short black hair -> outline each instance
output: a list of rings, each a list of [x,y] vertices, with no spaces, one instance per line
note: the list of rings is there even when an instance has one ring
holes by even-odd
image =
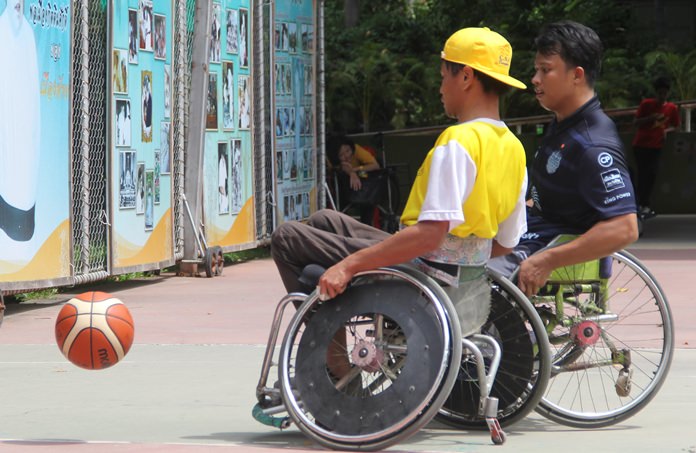
[[[557,54],[566,64],[583,67],[588,85],[593,88],[600,72],[603,50],[603,46],[599,37],[595,31],[585,25],[569,20],[565,20],[545,25],[535,39],[535,45],[538,53],[547,56]]]
[[[351,139],[346,136],[342,136],[338,137],[336,149],[339,150],[344,145],[348,145],[354,153],[355,151],[355,142]]]
[[[668,78],[666,77],[659,77],[654,80],[653,85],[654,90],[658,90],[662,88],[669,90],[671,88],[671,84]]]
[[[482,85],[483,91],[487,93],[494,93],[501,97],[509,90],[510,86],[487,75],[482,72],[472,68],[475,77],[478,78]],[[453,76],[456,76],[466,65],[442,59],[446,67]]]

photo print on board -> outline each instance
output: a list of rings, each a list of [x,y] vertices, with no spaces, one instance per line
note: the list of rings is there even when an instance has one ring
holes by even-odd
[[[235,9],[226,9],[226,50],[228,54],[238,54],[239,26],[238,11]]]
[[[229,201],[229,155],[229,151],[227,142],[218,142],[218,149],[218,214],[227,214],[230,212]]]
[[[136,154],[134,150],[121,150],[119,154],[120,167],[119,186],[119,209],[131,209],[135,208],[136,198]]]
[[[290,22],[288,25],[288,32],[289,36],[288,45],[288,51],[293,54],[297,53],[297,24],[294,22]]]
[[[234,84],[234,69],[232,61],[223,61],[222,65],[223,73],[222,85],[223,87],[222,91],[223,97],[222,101],[223,109],[223,129],[229,130],[234,129],[234,91],[235,93]]]
[[[112,89],[115,94],[127,94],[128,90],[128,75],[127,50],[123,49],[113,49],[112,60]]]
[[[168,121],[162,121],[160,129],[160,160],[159,158],[160,173],[164,175],[171,173],[171,140],[170,127],[171,123]]]
[[[136,209],[136,214],[144,214],[145,206],[145,166],[144,162],[138,162],[137,165],[136,193],[136,201],[135,205]]]
[[[114,145],[118,147],[131,147],[131,108],[129,99],[115,99],[115,114],[114,137]]]
[[[155,148],[154,153],[154,164],[155,162],[154,171],[154,205],[160,204],[160,167],[161,169],[160,162],[160,150]]]
[[[128,62],[131,64],[138,64],[138,50],[139,46],[138,39],[138,32],[139,28],[138,23],[138,10],[134,9],[128,9],[129,33],[129,41]]]
[[[170,118],[171,116],[171,66],[165,63],[164,68],[164,118]]]
[[[249,26],[248,21],[248,10],[240,7],[239,12],[238,46],[239,60],[240,68],[248,68],[249,64],[248,39],[248,30]]]
[[[218,73],[209,73],[207,100],[206,101],[206,129],[211,130],[218,130],[218,87],[217,85]]]
[[[274,48],[277,52],[278,51],[282,49],[281,32],[282,27],[280,22],[276,22],[275,24],[274,31]]]
[[[154,58],[161,60],[166,60],[166,17],[163,15],[155,14],[154,17],[155,37],[154,48]]]
[[[210,51],[210,57],[209,59],[210,63],[220,63],[221,51],[221,21],[220,23],[221,7],[219,4],[213,4],[213,11],[211,19]]]
[[[241,75],[238,78],[238,101],[239,105],[238,120],[238,129],[245,130],[250,129],[250,93],[249,76]]]
[[[231,184],[231,214],[238,214],[242,208],[242,176],[243,172],[242,163],[242,144],[241,139],[234,139],[230,141],[231,149]]]
[[[146,192],[145,197],[145,231],[151,231],[154,226],[154,170],[145,170],[145,188]]]
[[[142,113],[142,132],[141,136],[142,142],[147,143],[152,142],[152,137],[153,127],[152,128],[153,117],[152,80],[152,71],[141,71]]]
[[[154,48],[153,19],[153,4],[152,0],[140,0],[139,13],[139,48],[140,50],[152,52]]]

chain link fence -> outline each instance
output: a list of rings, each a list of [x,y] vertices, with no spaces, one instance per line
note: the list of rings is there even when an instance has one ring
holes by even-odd
[[[107,97],[107,16],[106,5],[98,1],[80,0],[74,4],[73,19],[73,96],[72,195],[73,273],[76,283],[105,278],[108,274],[109,256],[108,252],[107,169],[107,138],[106,121],[108,108]]]

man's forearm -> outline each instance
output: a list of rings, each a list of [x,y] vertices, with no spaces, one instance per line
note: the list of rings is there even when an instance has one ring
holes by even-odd
[[[596,224],[589,230],[574,240],[559,246],[542,251],[552,268],[556,268],[581,263],[609,255],[624,248],[637,240],[638,235],[636,214],[626,214]]]

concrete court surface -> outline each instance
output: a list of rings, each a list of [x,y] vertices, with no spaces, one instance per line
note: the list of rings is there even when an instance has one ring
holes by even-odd
[[[66,361],[54,343],[53,330],[55,318],[69,292],[51,300],[9,305],[0,333],[0,452],[213,452],[222,451],[260,453],[275,451],[293,452],[321,450],[293,427],[283,432],[258,424],[250,416],[262,358],[275,305],[284,293],[272,262],[268,258],[227,267],[222,276],[211,279],[175,277],[171,275],[107,285],[93,284],[74,290],[79,292],[93,289],[111,292],[127,304],[136,322],[136,342],[124,361],[104,371],[85,371]],[[434,422],[410,439],[388,450],[396,452],[613,452],[618,451],[696,453],[696,301],[693,295],[696,270],[696,216],[661,216],[649,221],[643,237],[630,249],[646,263],[668,295],[676,326],[676,351],[669,376],[660,393],[642,412],[621,424],[598,430],[581,430],[558,425],[534,414],[508,429],[508,442],[500,448],[492,445],[486,432],[457,432]]]

